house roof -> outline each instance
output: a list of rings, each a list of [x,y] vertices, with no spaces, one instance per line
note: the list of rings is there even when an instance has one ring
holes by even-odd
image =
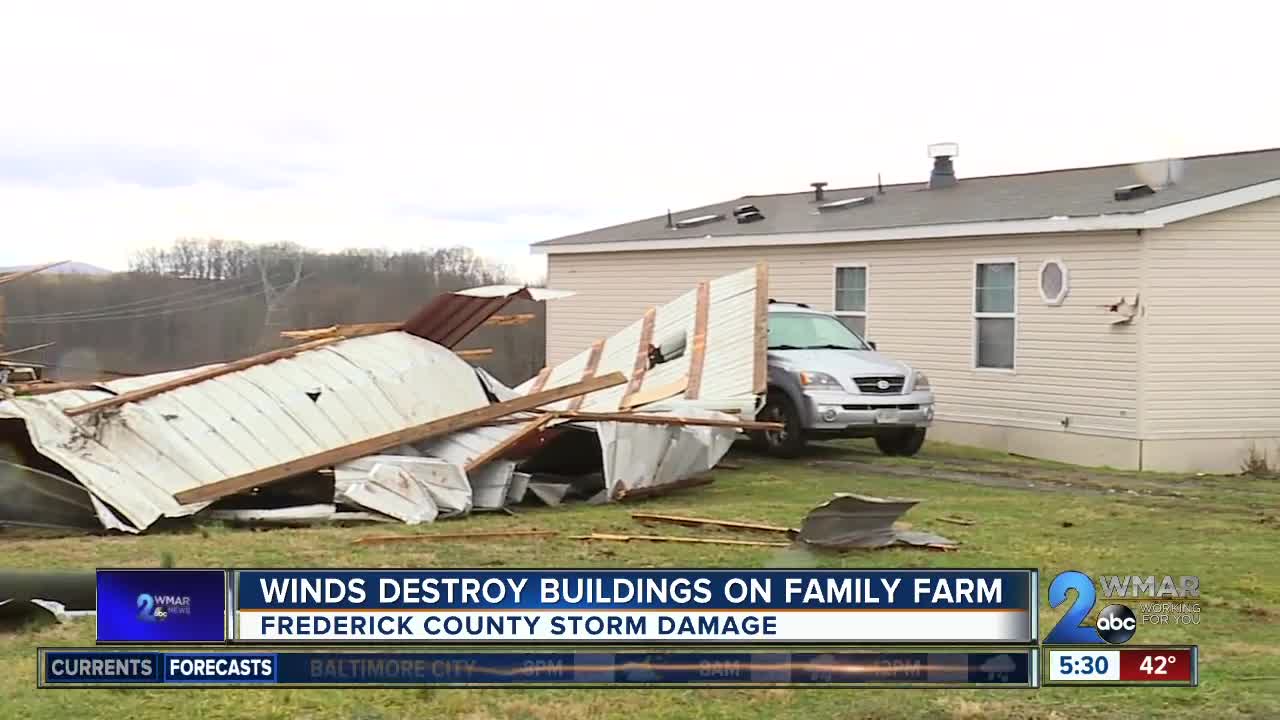
[[[666,215],[534,243],[535,252],[557,253],[757,244],[766,236],[805,234],[797,243],[927,237],[1159,227],[1168,222],[1280,195],[1280,148],[1183,158],[1175,182],[1148,196],[1122,201],[1114,199],[1115,188],[1147,181],[1135,163],[985,177],[962,177],[962,158],[958,158],[958,182],[949,187],[930,190],[927,182],[863,187],[825,190],[823,203],[861,197],[873,198],[869,203],[838,210],[819,211],[813,191],[743,197],[672,214],[674,221],[722,213],[725,219],[687,228],[668,228]],[[734,207],[753,204],[765,219],[743,225],[734,220]],[[827,240],[807,236],[830,231],[853,231]]]

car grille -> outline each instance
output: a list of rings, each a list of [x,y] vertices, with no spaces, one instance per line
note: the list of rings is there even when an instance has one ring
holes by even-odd
[[[895,404],[880,405],[858,404],[846,404],[841,407],[846,410],[857,411],[864,411],[888,409],[894,409],[906,411],[920,409],[919,404]]]
[[[871,377],[858,377],[853,379],[861,393],[870,394],[901,394],[905,381],[905,376],[875,376]]]

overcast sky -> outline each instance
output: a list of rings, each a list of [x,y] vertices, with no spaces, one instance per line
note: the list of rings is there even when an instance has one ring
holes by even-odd
[[[406,2],[42,2],[4,4],[0,37],[0,266],[67,258],[124,270],[132,250],[186,236],[297,242],[324,249],[358,246],[409,248],[463,244],[535,272],[529,242],[746,194],[803,190],[816,179],[838,186],[925,179],[928,142],[958,141],[960,177],[1280,146],[1280,93],[1276,89],[1278,4],[1267,2],[798,2]]]

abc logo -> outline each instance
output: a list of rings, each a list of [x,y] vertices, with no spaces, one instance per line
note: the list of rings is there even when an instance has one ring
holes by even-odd
[[[1102,639],[1111,644],[1122,644],[1132,638],[1135,633],[1137,625],[1136,615],[1126,606],[1121,604],[1107,605],[1100,613],[1096,623],[1097,630]]]

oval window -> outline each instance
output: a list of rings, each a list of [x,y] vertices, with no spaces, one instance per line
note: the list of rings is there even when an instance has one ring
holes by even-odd
[[[1041,265],[1039,276],[1039,283],[1040,295],[1045,303],[1051,305],[1059,305],[1064,301],[1069,289],[1068,270],[1061,260],[1047,260]]]

